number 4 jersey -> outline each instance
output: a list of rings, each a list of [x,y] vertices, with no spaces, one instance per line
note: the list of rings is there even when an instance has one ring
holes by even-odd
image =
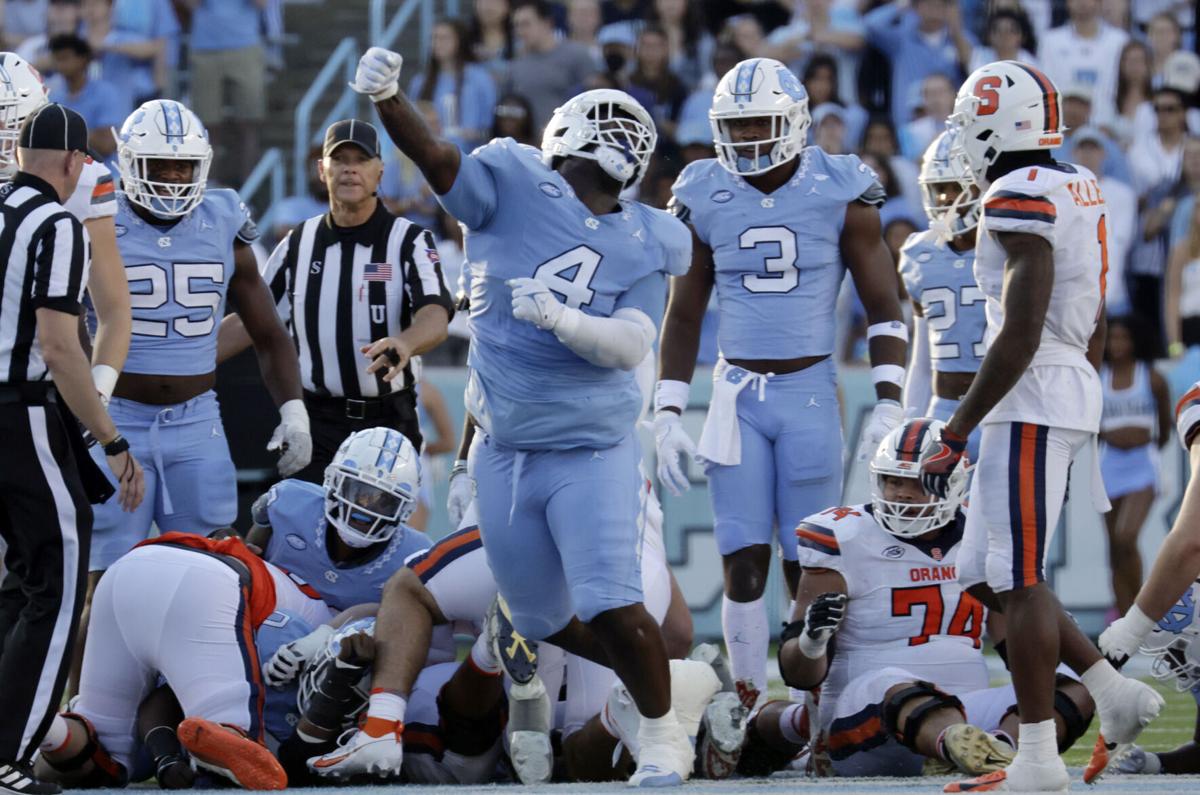
[[[1107,275],[1107,209],[1094,174],[1079,165],[1053,163],[1011,171],[993,182],[983,198],[983,214],[978,230],[975,270],[976,281],[987,298],[987,337],[989,346],[1004,323],[1002,299],[1007,254],[995,236],[1000,233],[1022,233],[1044,238],[1053,250],[1053,286],[1037,353],[1017,384],[999,401],[983,422],[1020,422],[1097,433],[1102,407],[1102,389],[1098,374],[1085,357],[1101,311]]]
[[[193,375],[211,372],[216,366],[217,329],[224,312],[227,287],[234,270],[234,240],[251,244],[259,235],[246,207],[233,190],[208,189],[200,205],[172,225],[150,224],[137,215],[124,193],[118,193],[115,230],[130,289],[133,322],[130,346],[124,372],[163,375]]]
[[[643,311],[658,326],[665,306],[667,276],[685,273],[690,264],[691,240],[687,229],[669,214],[635,202],[622,202],[617,212],[595,215],[581,202],[561,174],[543,163],[539,150],[499,138],[463,158],[453,187],[439,199],[447,211],[466,226],[465,253],[470,276],[470,376],[466,392],[467,408],[483,428],[500,443],[522,449],[604,448],[615,445],[632,432],[641,407],[641,396],[632,371],[595,366],[569,349],[552,334],[512,315],[510,279],[530,276],[546,284],[563,303],[595,316],[611,316],[617,309],[634,308]]]
[[[832,508],[806,518],[797,528],[799,564],[806,568],[822,568],[839,572],[845,578],[849,603],[846,616],[835,637],[836,649],[822,692],[822,703],[831,703],[850,681],[868,672],[891,666],[907,670],[920,679],[934,680],[956,692],[987,688],[988,678],[980,647],[985,608],[959,586],[956,564],[964,522],[962,514],[933,541],[897,538],[880,527],[869,504]]]

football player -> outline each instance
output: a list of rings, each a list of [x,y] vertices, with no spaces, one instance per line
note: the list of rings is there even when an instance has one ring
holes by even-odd
[[[965,397],[920,459],[924,486],[931,494],[946,495],[972,432],[982,425],[979,456],[972,480],[967,523],[958,566],[959,580],[1006,615],[1009,660],[1021,716],[1019,751],[1009,768],[961,786],[974,790],[1059,791],[1070,786],[1067,770],[1057,751],[1054,720],[1055,669],[1060,658],[1080,673],[1101,717],[1101,737],[1084,779],[1094,781],[1120,746],[1131,742],[1162,707],[1162,699],[1150,686],[1121,676],[1070,620],[1045,581],[1044,556],[1064,506],[1070,462],[1086,449],[1095,451],[1101,408],[1101,389],[1097,369],[1103,341],[1104,292],[1107,269],[1107,214],[1095,175],[1081,167],[1055,161],[1049,151],[1062,143],[1061,98],[1055,85],[1038,69],[1016,61],[1001,61],[977,69],[961,87],[950,123],[960,134],[958,153],[984,190],[976,251],[975,278],[987,301],[988,349]],[[1096,498],[1099,511],[1109,509],[1101,488]]]
[[[845,271],[849,269],[870,321],[870,354],[878,401],[863,434],[861,451],[872,450],[900,419],[907,332],[902,320],[896,271],[882,239],[878,208],[886,197],[874,173],[854,155],[833,156],[805,143],[810,121],[807,93],[796,76],[777,60],[755,58],[741,62],[719,80],[710,113],[717,157],[689,163],[673,186],[672,212],[692,228],[692,268],[673,280],[663,330],[654,419],[659,480],[674,494],[689,487],[678,456],[700,454],[709,482],[718,548],[723,560],[722,628],[734,675],[748,707],[765,693],[769,630],[763,597],[776,529],[789,591],[794,593],[799,576],[795,538],[790,531],[805,516],[840,499],[843,448],[834,363],[834,308]],[[713,398],[698,449],[680,424],[696,362],[702,322],[714,285],[718,295],[720,360],[714,370]]]
[[[123,553],[148,535],[151,525],[188,532],[205,532],[231,523],[236,515],[236,475],[223,431],[214,387],[217,328],[228,296],[233,299],[255,342],[266,384],[283,417],[271,444],[286,449],[278,464],[284,476],[305,465],[311,450],[308,421],[301,397],[297,353],[276,315],[268,288],[261,279],[251,246],[258,234],[246,208],[233,190],[206,188],[212,149],[200,120],[180,102],[159,99],[143,104],[127,118],[118,136],[118,157],[123,189],[117,193],[117,231],[133,306],[133,334],[129,355],[116,387],[109,411],[139,457],[154,464],[147,470],[147,497],[130,518],[110,505],[97,506],[90,564],[93,580]]]
[[[323,486],[296,479],[284,479],[255,501],[250,511],[254,524],[246,536],[247,544],[262,550],[264,559],[310,583],[328,605],[338,610],[379,601],[388,578],[402,567],[406,558],[431,546],[428,536],[406,525],[416,506],[423,474],[420,460],[413,445],[397,430],[380,427],[354,432],[341,444],[326,472]]]
[[[911,235],[900,250],[899,271],[914,308],[913,344],[905,389],[905,410],[912,415],[948,421],[967,390],[983,356],[986,325],[983,293],[976,284],[973,269],[976,228],[981,210],[979,189],[962,159],[951,155],[957,143],[957,131],[949,130],[936,137],[924,154],[919,179],[924,208],[930,222],[928,230]],[[978,432],[974,433],[968,446],[968,459],[977,458]],[[930,374],[932,382],[927,389],[915,383],[924,374]],[[916,397],[928,393],[927,403]]]
[[[487,558],[519,632],[526,637],[570,646],[555,637],[578,615],[630,689],[643,715],[640,766],[631,780],[634,785],[679,784],[691,773],[692,749],[670,706],[669,668],[660,629],[643,605],[638,557],[639,450],[634,429],[640,402],[633,371],[651,349],[665,300],[667,274],[682,274],[689,266],[690,244],[685,227],[667,214],[619,197],[643,177],[656,143],[655,123],[638,102],[619,90],[594,90],[576,96],[557,109],[545,131],[541,151],[501,138],[464,157],[455,143],[433,135],[415,106],[399,91],[400,55],[374,47],[361,58],[353,89],[370,96],[392,140],[421,170],[444,207],[466,227],[465,250],[470,266],[470,375],[466,393],[467,408],[479,426],[469,455]]]
[[[1014,702],[1012,687],[988,688],[989,676],[979,644],[986,611],[957,581],[964,519],[960,509],[967,487],[967,472],[957,470],[944,496],[932,497],[921,489],[918,464],[921,453],[934,444],[943,422],[921,418],[906,421],[883,440],[869,465],[873,499],[867,504],[831,508],[804,519],[796,530],[802,574],[792,621],[782,633],[779,660],[783,680],[796,689],[821,688],[814,724],[815,746],[827,754],[834,773],[843,776],[919,776],[927,759],[939,760],[973,775],[1000,769],[1013,757],[1016,725],[1010,718],[1008,743],[988,733],[1000,729]],[[772,767],[780,766],[799,750],[802,703],[764,708],[756,718],[751,744],[777,750]],[[1082,736],[1091,720],[1092,703],[1081,685],[1068,680],[1055,703],[1061,715],[1060,740],[1064,749]],[[764,748],[749,750],[744,772],[759,773]]]

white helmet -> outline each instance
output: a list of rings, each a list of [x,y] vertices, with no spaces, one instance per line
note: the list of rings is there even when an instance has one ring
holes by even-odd
[[[981,197],[975,178],[962,157],[956,156],[957,151],[961,149],[959,142],[961,131],[953,127],[939,134],[929,146],[924,154],[918,181],[925,211],[930,221],[930,228],[945,239],[950,239],[970,231],[978,225],[981,213]],[[937,186],[946,183],[956,183],[961,191],[952,204],[943,207],[938,201],[939,190]]]
[[[161,218],[167,219],[183,217],[203,200],[212,156],[212,149],[204,126],[192,111],[177,101],[161,99],[144,103],[127,118],[116,135],[118,162],[123,190],[129,200]],[[173,183],[150,180],[148,168],[151,160],[193,160],[192,178],[189,182]]]
[[[873,511],[876,518],[888,533],[903,538],[916,537],[946,525],[953,520],[966,495],[968,476],[967,472],[968,462],[964,459],[950,477],[947,496],[941,499],[932,496],[927,504],[884,500],[884,476],[916,479],[920,478],[920,460],[923,453],[935,443],[945,423],[939,420],[924,418],[909,419],[892,430],[882,441],[869,465],[871,481]]]
[[[754,58],[741,62],[723,76],[717,85],[709,114],[718,160],[725,169],[734,174],[748,176],[764,173],[795,158],[805,145],[811,120],[807,93],[798,78],[780,61],[764,58]],[[773,131],[767,139],[740,143],[733,140],[728,122],[735,119],[770,117]],[[742,154],[752,149],[753,155]]]
[[[1197,614],[1197,601],[1199,580],[1191,585],[1176,604],[1171,607],[1142,644],[1141,651],[1154,657],[1151,668],[1152,675],[1161,681],[1173,681],[1180,693],[1200,686],[1200,646],[1196,642],[1200,634],[1200,618]]]
[[[0,52],[0,179],[11,179],[17,171],[16,153],[20,127],[25,119],[42,106],[49,103],[49,96],[40,73],[30,64],[13,52]]]
[[[353,635],[362,633],[373,637],[376,621],[375,617],[365,617],[348,622],[331,634],[322,648],[305,665],[298,679],[297,706],[300,713],[304,714],[318,692],[327,672],[337,658],[343,641]],[[356,726],[358,717],[368,704],[373,671],[369,666],[362,677],[352,688],[352,701],[345,705],[343,728]]]
[[[981,67],[971,74],[958,92],[953,112],[947,123],[961,130],[961,156],[977,180],[982,180],[988,169],[1002,153],[1056,148],[1063,143],[1061,97],[1053,82],[1035,67],[1016,61],[998,61]]]
[[[596,161],[605,173],[622,184],[623,189],[636,185],[644,175],[657,143],[656,127],[650,115],[638,101],[625,92],[612,89],[596,89],[583,92],[556,109],[544,132],[541,148],[544,163],[550,167],[557,157],[576,157]]]
[[[416,508],[422,472],[419,455],[407,438],[394,429],[378,427],[355,432],[342,443],[326,470],[324,478],[326,517],[343,541],[352,547],[361,548],[391,539],[401,524],[407,521]]]

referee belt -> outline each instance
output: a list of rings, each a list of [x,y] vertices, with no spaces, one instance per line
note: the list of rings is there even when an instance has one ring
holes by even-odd
[[[58,402],[57,393],[52,382],[28,382],[16,384],[0,384],[0,404],[43,405],[54,404]]]
[[[405,418],[413,416],[415,403],[415,391],[411,386],[378,398],[364,398],[360,399],[320,395],[309,391],[303,393],[305,404],[317,412],[327,415],[343,416],[349,419],[360,420],[397,416]]]

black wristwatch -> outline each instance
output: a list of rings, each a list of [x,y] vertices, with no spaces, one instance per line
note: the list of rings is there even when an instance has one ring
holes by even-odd
[[[128,440],[119,433],[113,440],[101,446],[106,456],[112,457],[128,451],[130,447]]]

